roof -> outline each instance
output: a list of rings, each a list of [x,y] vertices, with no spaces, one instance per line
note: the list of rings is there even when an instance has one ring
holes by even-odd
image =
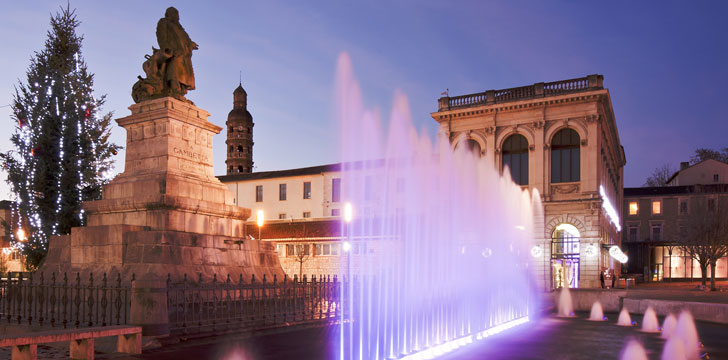
[[[218,176],[218,179],[223,183],[228,182],[250,180],[257,180],[274,178],[299,176],[320,174],[326,172],[340,171],[341,167],[340,162],[335,164],[331,164],[308,167],[292,169],[258,172],[242,174],[226,175]]]
[[[357,161],[322,165],[309,167],[281,170],[229,175],[216,176],[222,183],[229,182],[251,180],[257,180],[275,178],[300,176],[320,174],[326,172],[338,172],[342,170],[342,165],[348,170],[359,170],[365,166],[378,167],[385,165],[385,159],[375,159],[377,160]]]
[[[663,195],[701,194],[702,193],[728,193],[728,184],[708,184],[704,185],[696,185],[676,186],[652,187],[624,188],[624,197],[652,196]]]

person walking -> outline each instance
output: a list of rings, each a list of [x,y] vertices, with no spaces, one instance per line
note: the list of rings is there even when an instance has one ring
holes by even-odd
[[[615,286],[615,274],[614,269],[610,269],[611,277],[611,283],[612,281],[611,287],[614,288]]]
[[[604,273],[602,270],[600,273],[600,278],[601,288],[605,288],[605,284]]]

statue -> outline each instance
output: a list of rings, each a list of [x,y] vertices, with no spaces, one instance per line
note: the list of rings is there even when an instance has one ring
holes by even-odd
[[[152,47],[152,55],[145,55],[146,60],[142,66],[147,78],[139,77],[132,89],[132,97],[136,103],[147,100],[169,96],[192,103],[184,97],[188,90],[195,90],[195,80],[191,61],[192,51],[198,49],[198,45],[190,39],[188,35],[179,22],[179,14],[177,8],[169,7],[165,13],[165,17],[159,20],[156,31],[157,41],[159,45],[159,49]]]

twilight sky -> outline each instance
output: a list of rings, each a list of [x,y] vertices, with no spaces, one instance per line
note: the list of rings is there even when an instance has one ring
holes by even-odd
[[[333,93],[335,66],[339,52],[348,51],[361,84],[365,105],[388,114],[396,89],[408,95],[415,125],[434,136],[437,123],[428,115],[436,109],[437,99],[446,88],[456,95],[572,78],[597,73],[605,75],[604,84],[610,91],[621,140],[626,152],[625,186],[640,186],[655,167],[687,161],[697,147],[720,148],[728,146],[728,108],[722,103],[723,88],[728,82],[728,20],[728,2],[640,1],[589,2],[571,1],[292,1],[71,1],[82,23],[78,31],[84,35],[83,54],[91,72],[95,73],[95,91],[109,96],[104,111],[113,111],[116,118],[128,115],[131,87],[142,70],[143,56],[156,46],[155,27],[168,5],[180,10],[181,23],[200,48],[192,57],[197,86],[187,97],[211,113],[211,122],[223,127],[241,71],[255,125],[254,159],[257,171],[304,167],[338,161],[337,127],[333,118]],[[5,130],[0,137],[0,152],[10,150],[9,136],[14,126],[9,114],[14,84],[24,78],[31,54],[43,47],[50,15],[67,1],[6,1],[0,14],[0,39],[4,50],[0,62],[0,119]],[[224,131],[214,139],[215,174],[224,174]],[[112,140],[124,146],[125,130],[114,125]],[[10,198],[4,180],[0,186],[0,199]],[[117,172],[123,168],[123,151],[117,157]]]

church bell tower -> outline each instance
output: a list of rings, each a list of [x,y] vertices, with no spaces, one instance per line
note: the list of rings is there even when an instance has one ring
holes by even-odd
[[[253,127],[254,125],[252,116],[247,109],[247,94],[241,84],[233,91],[233,108],[228,115],[226,124],[227,134],[226,144],[227,146],[227,152],[226,167],[228,175],[244,173],[251,173],[253,168]]]

